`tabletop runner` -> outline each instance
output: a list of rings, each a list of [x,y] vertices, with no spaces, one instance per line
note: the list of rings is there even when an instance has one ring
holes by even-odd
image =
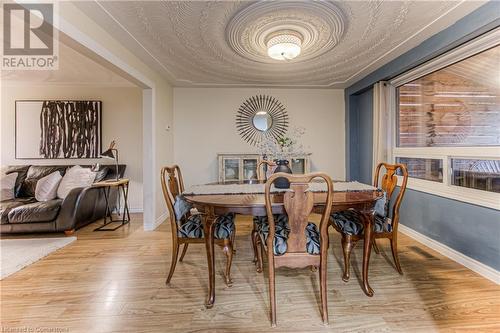
[[[192,185],[183,192],[184,195],[214,195],[221,194],[219,195],[228,194],[261,194],[265,192],[265,184],[207,184],[203,185]],[[354,181],[350,182],[334,182],[334,192],[349,192],[370,191],[377,190],[377,188],[372,186]],[[322,182],[311,182],[308,189],[313,192],[326,192],[326,183]],[[278,189],[273,186],[270,191],[274,193],[286,191],[288,189]]]

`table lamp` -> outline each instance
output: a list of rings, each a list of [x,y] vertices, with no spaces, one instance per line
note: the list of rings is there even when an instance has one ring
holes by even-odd
[[[116,181],[120,180],[119,179],[119,175],[118,160],[118,150],[115,148],[114,148],[116,144],[114,139],[113,141],[111,141],[109,148],[100,155],[101,158],[105,158],[112,159],[115,161],[115,165],[116,171],[115,169]]]

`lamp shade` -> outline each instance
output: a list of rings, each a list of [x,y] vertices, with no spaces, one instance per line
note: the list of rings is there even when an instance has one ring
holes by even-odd
[[[115,147],[116,144],[114,139],[110,144],[109,148],[100,155],[101,158],[105,158],[112,159],[115,161],[115,166],[116,178],[117,182],[119,179],[119,175],[118,158],[118,151]]]
[[[113,151],[116,149],[111,148],[105,151],[106,152],[101,153],[101,157],[112,159],[115,159],[115,155]]]

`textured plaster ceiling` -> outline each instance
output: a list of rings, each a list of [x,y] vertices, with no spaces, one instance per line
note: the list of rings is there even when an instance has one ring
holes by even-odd
[[[176,86],[268,86],[291,87],[345,87],[430,37],[480,6],[485,2],[425,1],[277,1],[273,2],[223,1],[134,1],[128,2],[108,1],[78,3],[81,10],[91,17],[147,63],[165,75]],[[265,41],[269,34],[281,29],[290,29],[300,32],[303,38],[303,53],[290,62],[282,62],[266,57]]]
[[[15,85],[19,84],[26,85],[26,83],[35,84],[72,85],[92,85],[122,87],[134,87],[137,86],[107,68],[62,43],[59,43],[59,66],[58,70],[2,70],[0,76],[2,83],[9,85]]]

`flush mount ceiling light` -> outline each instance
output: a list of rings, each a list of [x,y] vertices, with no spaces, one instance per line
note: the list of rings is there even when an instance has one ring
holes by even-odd
[[[342,10],[338,7],[338,3],[330,0],[320,1],[293,1],[282,0],[278,1],[258,1],[244,7],[233,16],[228,22],[225,29],[226,41],[233,51],[245,59],[266,64],[276,64],[280,62],[290,62],[297,63],[297,68],[301,67],[299,62],[304,63],[331,51],[342,40],[347,24],[347,19]],[[282,50],[275,50],[283,47],[276,44],[287,43]],[[278,37],[282,35],[292,35],[288,38]],[[268,67],[262,67],[267,74],[269,70]]]
[[[299,33],[292,31],[283,31],[272,34],[268,39],[267,44],[266,42],[268,56],[274,59],[279,60],[291,60],[297,57],[301,53],[302,39]]]

